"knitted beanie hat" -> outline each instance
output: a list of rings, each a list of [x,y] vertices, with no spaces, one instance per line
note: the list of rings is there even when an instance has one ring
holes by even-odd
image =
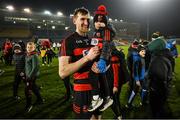
[[[14,50],[18,49],[21,50],[21,46],[19,44],[15,44],[13,48]]]
[[[108,22],[107,17],[107,11],[105,6],[104,5],[100,5],[96,11],[95,10],[95,14],[94,17],[93,22],[102,22],[106,24],[107,26],[107,20]]]

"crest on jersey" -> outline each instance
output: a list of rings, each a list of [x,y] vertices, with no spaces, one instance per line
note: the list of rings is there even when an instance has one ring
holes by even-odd
[[[92,38],[91,41],[91,45],[98,45],[98,39],[94,38]]]

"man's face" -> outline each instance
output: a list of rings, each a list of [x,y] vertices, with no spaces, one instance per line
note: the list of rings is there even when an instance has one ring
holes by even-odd
[[[82,33],[87,33],[89,30],[89,26],[90,22],[89,24],[90,16],[89,14],[85,15],[83,15],[80,13],[78,13],[73,19],[73,21],[76,26],[76,31]]]
[[[145,50],[141,50],[139,53],[139,54],[141,57],[145,57],[146,50],[145,52]]]
[[[33,44],[27,44],[27,52],[30,53],[28,52],[33,52],[35,49],[35,45]]]

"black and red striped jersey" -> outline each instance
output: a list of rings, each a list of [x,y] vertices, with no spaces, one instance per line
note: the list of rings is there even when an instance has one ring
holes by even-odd
[[[92,46],[90,43],[91,43],[91,38],[90,40],[88,36],[83,37],[85,36],[81,36],[76,32],[74,32],[74,33],[62,41],[61,48],[59,55],[60,56],[69,56],[71,57],[71,61],[69,62],[73,62],[72,63],[77,61],[87,54],[89,50]],[[89,72],[89,71],[91,67],[93,62],[90,62],[88,63],[82,68],[75,73],[74,72],[74,77],[75,79],[79,78],[81,78],[79,79],[84,78],[79,76],[83,76],[87,75],[85,73]]]

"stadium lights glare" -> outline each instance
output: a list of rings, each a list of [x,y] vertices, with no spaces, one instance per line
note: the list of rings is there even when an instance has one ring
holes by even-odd
[[[111,17],[110,19],[109,17],[109,21],[112,21]]]
[[[52,26],[52,29],[55,29],[55,26]]]
[[[41,29],[41,26],[37,26],[38,29]]]
[[[63,13],[59,11],[57,12],[57,16],[63,16]]]
[[[70,13],[70,17],[73,17],[75,15],[71,14]]]
[[[28,8],[24,8],[24,12],[29,13],[31,13],[31,10]]]
[[[49,15],[51,15],[51,12],[47,10],[46,11],[45,9],[44,14]]]
[[[14,24],[16,24],[16,21],[13,21]]]
[[[154,0],[139,0],[137,1],[147,2],[152,1]]]
[[[121,22],[123,22],[122,18],[120,21]]]
[[[65,27],[65,30],[68,30],[69,28],[70,27]]]
[[[51,21],[52,24],[54,21]]]
[[[45,22],[45,20],[42,21]]]
[[[90,19],[93,20],[93,16],[90,16]]]
[[[9,5],[5,7],[10,11],[14,11],[14,7],[12,5]]]
[[[115,19],[116,22],[119,20]]]

